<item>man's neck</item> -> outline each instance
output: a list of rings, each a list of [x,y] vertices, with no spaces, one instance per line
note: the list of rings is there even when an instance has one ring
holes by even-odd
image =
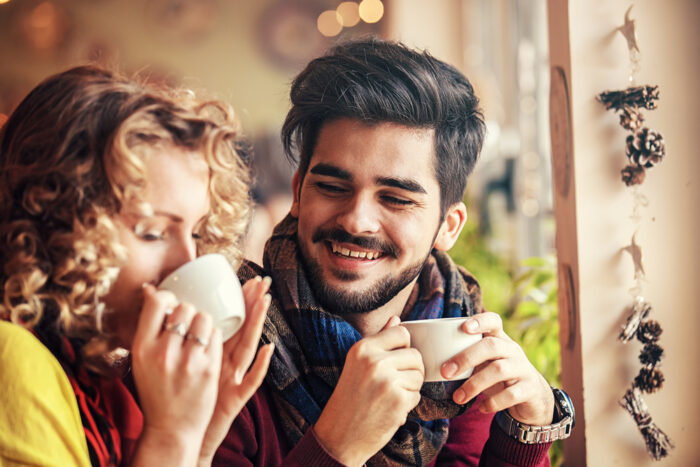
[[[360,313],[347,316],[344,318],[364,337],[370,336],[379,332],[393,315],[400,317],[416,283],[416,278],[412,282],[403,289],[391,300],[381,307],[366,313]]]

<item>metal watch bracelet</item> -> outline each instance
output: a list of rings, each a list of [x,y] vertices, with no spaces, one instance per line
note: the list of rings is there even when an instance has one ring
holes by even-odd
[[[575,411],[570,398],[563,390],[556,388],[551,388],[554,394],[555,402],[554,419],[557,421],[549,425],[541,426],[533,426],[527,425],[516,420],[506,410],[498,412],[495,417],[496,424],[509,436],[516,439],[520,442],[526,444],[538,444],[552,442],[556,440],[568,438],[575,423]]]
[[[496,413],[495,419],[497,424],[507,435],[516,439],[520,442],[526,444],[538,444],[552,442],[559,439],[564,439],[570,436],[573,421],[571,417],[566,417],[562,420],[554,424],[543,426],[532,426],[521,423],[510,416],[507,410]]]

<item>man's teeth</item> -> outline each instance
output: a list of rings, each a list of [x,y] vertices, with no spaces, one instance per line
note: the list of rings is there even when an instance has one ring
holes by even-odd
[[[350,257],[357,258],[365,258],[370,260],[375,259],[381,256],[381,252],[375,251],[362,251],[350,250],[346,248],[338,246],[338,245],[331,243],[332,251],[337,254]]]

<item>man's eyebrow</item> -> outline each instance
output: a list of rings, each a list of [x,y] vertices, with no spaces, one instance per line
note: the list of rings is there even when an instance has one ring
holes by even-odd
[[[324,176],[328,176],[338,178],[349,181],[353,180],[352,179],[352,175],[347,171],[336,166],[325,163],[319,163],[310,169],[309,171],[314,174]]]
[[[389,177],[377,177],[375,180],[376,184],[380,185],[393,187],[408,191],[414,193],[427,194],[427,192],[420,183],[412,179]]]
[[[374,182],[378,185],[394,187],[414,193],[426,194],[427,192],[423,186],[418,182],[412,179],[407,178],[387,177],[377,177]],[[343,180],[352,181],[353,178],[351,173],[345,170],[333,165],[325,163],[319,163],[310,169],[309,172],[317,175],[335,177]]]

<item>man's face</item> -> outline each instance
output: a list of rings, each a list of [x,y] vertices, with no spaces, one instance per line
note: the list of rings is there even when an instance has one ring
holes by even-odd
[[[297,173],[294,179],[294,200],[291,212],[298,220],[298,242],[316,294],[321,303],[334,313],[344,315],[371,311],[387,303],[402,290],[412,286],[434,244],[440,225],[440,190],[435,174],[434,130],[413,128],[391,123],[381,123],[369,126],[355,120],[341,119],[328,123],[322,127],[304,179]]]

